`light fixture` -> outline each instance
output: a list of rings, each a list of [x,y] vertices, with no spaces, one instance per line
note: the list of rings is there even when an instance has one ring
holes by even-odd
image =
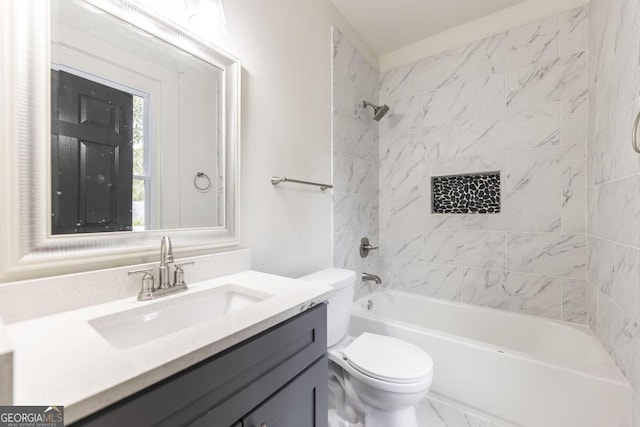
[[[208,40],[213,41],[225,35],[227,30],[226,21],[223,7],[222,0],[136,0],[146,9],[153,11],[181,26],[187,30],[195,34]]]
[[[223,7],[222,0],[193,0],[193,2],[196,7],[192,8],[192,12],[189,18],[189,22],[194,31],[195,31],[199,34],[204,34],[208,33],[212,35],[214,39],[218,38],[225,35],[227,30],[226,21]]]

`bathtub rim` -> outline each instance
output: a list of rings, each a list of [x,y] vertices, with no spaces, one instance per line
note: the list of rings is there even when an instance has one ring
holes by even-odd
[[[630,386],[609,354],[588,326],[574,323],[527,314],[514,312],[475,305],[461,302],[442,299],[395,289],[383,289],[363,295],[354,301],[351,308],[351,316],[359,316],[369,320],[387,323],[393,326],[407,329],[413,332],[426,332],[446,340],[471,346],[482,350],[493,351],[533,363],[537,363],[551,368],[567,370],[573,373],[616,384]],[[370,312],[365,308],[366,302],[370,297],[380,294],[395,294],[423,299],[440,304],[449,305],[491,313],[497,313],[501,315],[522,317],[544,322],[559,323],[568,327],[577,332],[583,333],[589,336],[603,354],[603,362],[595,367],[602,367],[598,373],[579,369],[564,363],[554,362],[542,357],[535,357],[527,353],[507,348],[503,348],[494,344],[414,324],[389,317],[379,316]]]

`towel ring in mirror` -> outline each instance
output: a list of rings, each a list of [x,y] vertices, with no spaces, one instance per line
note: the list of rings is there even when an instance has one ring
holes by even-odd
[[[197,172],[193,180],[194,185],[198,191],[202,192],[206,192],[210,190],[211,184],[211,180],[209,176],[205,173],[203,172]]]

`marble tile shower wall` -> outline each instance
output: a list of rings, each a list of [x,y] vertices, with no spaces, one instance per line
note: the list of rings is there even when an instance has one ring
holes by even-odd
[[[380,207],[381,267],[387,286],[447,299],[575,322],[586,323],[587,255],[585,207],[586,153],[588,105],[588,8],[582,7],[540,21],[527,26],[501,33],[381,74],[379,90],[379,102],[389,104],[391,111],[380,123]],[[433,175],[501,171],[502,209],[500,214],[438,215],[431,213],[430,181]]]
[[[592,0],[590,4],[590,32],[589,87],[590,91],[587,190],[587,240],[589,265],[588,272],[588,320],[591,327],[633,387],[633,427],[640,427],[640,156],[632,151],[630,141],[633,121],[640,108],[640,0]]]
[[[367,236],[374,246],[379,240],[378,195],[378,124],[372,119],[373,115],[371,108],[364,109],[362,103],[365,100],[376,103],[378,98],[378,73],[339,30],[334,28],[333,33],[333,194],[334,267],[352,269],[360,276],[363,271],[378,274],[378,254],[372,251],[365,260],[359,256],[360,239]],[[357,295],[366,293],[368,284],[364,284],[358,280]]]

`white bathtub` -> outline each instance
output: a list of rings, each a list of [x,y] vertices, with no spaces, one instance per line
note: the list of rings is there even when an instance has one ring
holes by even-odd
[[[353,304],[350,334],[357,335],[365,331],[398,337],[418,345],[429,353],[434,361],[434,381],[431,391],[434,395],[473,411],[487,415],[508,425],[539,427],[626,427],[630,425],[630,393],[628,385],[588,327],[465,304],[439,300],[399,291],[385,291],[363,296]],[[366,308],[371,300],[371,309]]]

